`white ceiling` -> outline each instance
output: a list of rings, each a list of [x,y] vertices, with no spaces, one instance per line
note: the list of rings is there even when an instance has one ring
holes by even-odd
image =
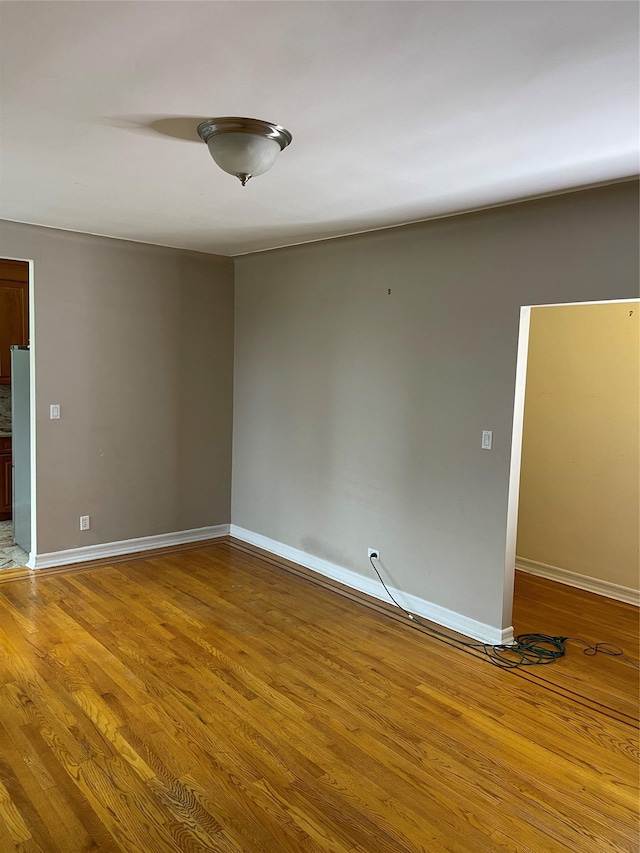
[[[2,2],[2,42],[0,215],[7,219],[229,255],[387,226],[629,176],[638,172],[638,4],[634,2],[479,2],[185,2]],[[271,171],[242,188],[238,180],[220,171],[194,133],[201,119],[225,114],[262,118],[288,127],[294,138]]]

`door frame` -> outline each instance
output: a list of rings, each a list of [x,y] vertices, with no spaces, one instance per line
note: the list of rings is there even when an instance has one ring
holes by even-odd
[[[28,281],[29,316],[29,339],[30,361],[29,369],[30,379],[30,459],[31,463],[30,480],[31,549],[27,563],[28,568],[34,568],[37,551],[37,521],[36,486],[37,482],[36,427],[36,371],[35,320],[35,293],[34,284],[35,276],[33,259],[13,257],[2,255],[3,259],[26,262],[29,268]]]

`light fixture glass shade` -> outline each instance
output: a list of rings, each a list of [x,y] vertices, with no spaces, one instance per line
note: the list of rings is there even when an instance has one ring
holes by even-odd
[[[198,125],[197,131],[201,138],[206,142],[212,157],[222,170],[239,178],[243,186],[251,177],[262,174],[271,168],[277,157],[278,153],[290,144],[293,136],[284,128],[272,123],[256,119],[233,117],[207,119]]]
[[[229,174],[255,176],[262,174],[272,167],[280,151],[280,144],[275,140],[270,138],[242,132],[230,132],[212,135],[209,139],[207,144],[212,157],[219,167]]]

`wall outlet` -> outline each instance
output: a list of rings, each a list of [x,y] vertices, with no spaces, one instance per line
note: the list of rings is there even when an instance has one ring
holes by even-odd
[[[380,553],[379,549],[375,548],[368,548],[368,558],[370,559],[372,558],[380,560]]]
[[[90,529],[90,516],[86,515],[87,516],[80,516],[80,531],[86,531]]]

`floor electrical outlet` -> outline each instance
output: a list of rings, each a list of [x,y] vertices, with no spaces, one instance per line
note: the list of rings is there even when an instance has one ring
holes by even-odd
[[[370,559],[372,558],[380,560],[380,551],[377,549],[373,548],[369,548],[368,551],[368,558]]]

